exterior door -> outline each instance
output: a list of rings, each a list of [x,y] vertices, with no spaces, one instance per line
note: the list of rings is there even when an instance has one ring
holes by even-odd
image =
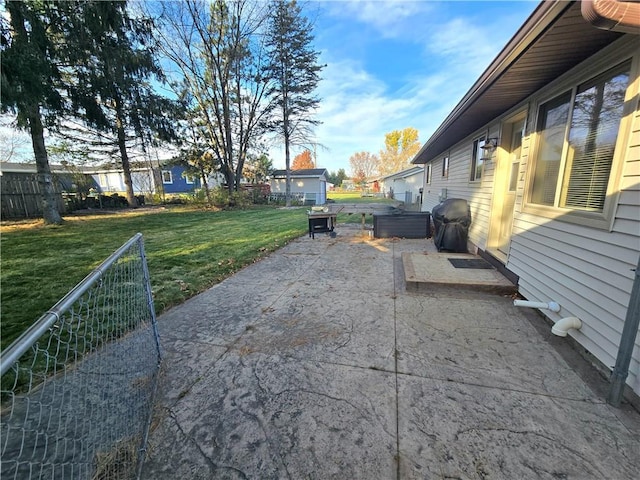
[[[508,255],[513,223],[513,215],[515,203],[521,152],[522,142],[522,132],[524,125],[524,121],[518,121],[513,126],[510,143],[506,173],[507,177],[504,186],[503,199],[498,230],[497,243],[497,250],[507,256]]]

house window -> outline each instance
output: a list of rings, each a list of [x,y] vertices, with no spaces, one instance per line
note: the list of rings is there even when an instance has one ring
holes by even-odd
[[[448,178],[449,174],[449,157],[445,157],[443,158],[442,169],[442,177],[444,178]]]
[[[471,167],[470,180],[471,182],[480,181],[482,177],[484,162],[482,147],[486,141],[484,136],[477,139],[473,142],[472,160]]]
[[[426,184],[431,184],[432,176],[432,165],[431,163],[427,163],[425,168],[425,172]]]
[[[163,184],[171,184],[173,183],[172,176],[172,172],[168,170],[162,170],[162,178]]]
[[[625,93],[629,80],[630,64],[627,63],[541,105],[539,110],[538,133],[539,141],[536,161],[532,174],[532,180],[528,200],[533,204],[591,212],[603,212],[618,132],[623,113]]]
[[[191,185],[195,183],[195,177],[191,175],[186,175],[184,176],[186,184],[190,184]]]

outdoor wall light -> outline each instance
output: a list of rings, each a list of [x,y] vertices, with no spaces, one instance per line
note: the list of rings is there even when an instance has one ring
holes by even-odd
[[[486,162],[490,162],[491,160],[493,151],[497,148],[498,142],[498,138],[487,138],[483,145],[480,147],[482,151],[482,160]]]
[[[480,148],[484,150],[487,152],[496,148],[497,148],[498,144],[498,138],[488,138]]]

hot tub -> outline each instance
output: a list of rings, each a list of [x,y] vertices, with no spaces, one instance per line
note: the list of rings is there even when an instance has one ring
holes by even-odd
[[[375,238],[390,238],[394,237],[415,239],[422,238],[431,238],[431,217],[430,212],[408,212],[404,211],[400,213],[389,213],[373,214],[373,226]]]

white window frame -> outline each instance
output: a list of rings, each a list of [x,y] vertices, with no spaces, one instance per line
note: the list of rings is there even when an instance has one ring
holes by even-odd
[[[593,81],[609,72],[612,72],[626,63],[629,59],[610,65],[598,72],[593,73],[586,79],[584,75],[571,82],[569,88],[557,89],[538,101],[535,105],[531,136],[531,150],[530,159],[527,171],[523,202],[523,212],[572,223],[611,231],[613,224],[615,208],[618,196],[618,188],[623,164],[625,135],[619,134],[628,130],[630,97],[634,96],[633,81],[628,85],[625,96],[625,105],[619,127],[619,131],[612,160],[604,205],[601,212],[559,206],[565,181],[564,176],[566,164],[566,153],[572,113],[578,88]],[[538,131],[541,111],[543,106],[567,93],[570,92],[569,116],[567,122],[563,151],[559,168],[554,206],[535,203],[531,201],[534,185],[534,179],[539,151],[541,137]],[[631,61],[630,77],[632,80],[638,67]]]
[[[484,166],[486,162],[486,158],[484,156],[482,147],[485,143],[487,138],[485,134],[473,139],[472,146],[472,153],[471,157],[469,183],[481,183],[484,171]]]
[[[431,184],[432,182],[432,163],[427,163],[425,167],[425,180],[426,184]]]
[[[450,165],[449,156],[445,156],[444,158],[443,156],[442,167],[442,177],[446,179],[450,178],[449,177],[449,171]]]
[[[161,173],[162,179],[162,183],[165,184],[173,184],[173,176],[171,171],[169,170],[162,170]],[[167,174],[169,175],[169,179],[167,180],[166,181],[165,174]]]

